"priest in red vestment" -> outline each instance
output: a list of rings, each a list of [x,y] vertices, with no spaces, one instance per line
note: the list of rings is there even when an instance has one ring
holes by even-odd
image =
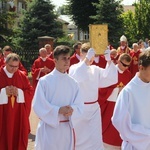
[[[47,54],[48,58],[54,59],[53,58],[53,50],[50,44],[47,44],[43,47],[47,50]]]
[[[1,59],[0,63],[0,67],[6,66],[5,65],[5,60],[8,54],[12,53],[13,51],[11,47],[9,46],[5,46],[3,49],[3,53],[4,57]],[[19,62],[19,68],[18,69],[24,73],[26,75],[28,75],[28,73],[24,66],[23,66],[21,62]]]
[[[3,150],[27,150],[28,139],[28,135],[30,132],[29,118],[31,107],[31,103],[33,96],[33,89],[27,77],[18,69],[19,65],[19,56],[16,54],[12,53],[6,56],[6,64],[5,66],[0,68],[0,149]]]
[[[119,55],[117,54],[117,50],[116,49],[112,49],[110,54],[111,58],[111,59],[114,63],[115,64],[119,63],[118,62]]]
[[[100,67],[101,68],[105,68],[107,63],[107,61],[105,59],[104,55],[96,55],[92,65],[95,65]]]
[[[101,108],[102,122],[102,134],[103,138],[104,146],[107,150],[116,150],[121,149],[121,145],[122,141],[118,132],[112,124],[111,120],[111,116],[112,118],[114,108],[117,98],[118,95],[122,89],[131,79],[131,74],[128,68],[131,62],[131,58],[128,54],[124,53],[125,54],[121,54],[118,60],[118,64],[116,66],[118,70],[118,83],[109,87],[105,88],[100,88],[99,93],[100,97],[99,98],[99,103]]]
[[[74,54],[71,56],[70,61],[70,66],[79,62],[80,60],[80,50],[82,43],[80,42],[76,42],[78,43],[74,44],[73,48],[74,50]]]
[[[123,53],[125,53],[129,54],[130,52],[130,48],[128,46],[127,39],[123,34],[120,38],[120,45],[117,49],[118,56],[119,55]]]
[[[132,77],[134,77],[137,71],[138,73],[139,70],[138,61],[140,53],[141,53],[141,50],[139,48],[137,43],[133,43],[132,48],[133,46],[133,49],[130,53],[130,57],[131,55],[132,59],[130,67],[130,71],[132,75]]]
[[[32,77],[33,81],[33,85],[34,89],[35,89],[38,82],[39,78],[49,73],[54,69],[55,65],[53,60],[48,57],[47,56],[47,52],[45,48],[41,48],[39,51],[40,58],[39,56],[34,62],[31,69]]]

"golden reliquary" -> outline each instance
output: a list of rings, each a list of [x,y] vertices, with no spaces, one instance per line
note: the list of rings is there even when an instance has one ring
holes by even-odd
[[[90,43],[91,47],[95,49],[97,55],[98,54],[104,54],[104,52],[107,48],[108,44],[108,25],[106,24],[101,25],[103,24],[97,24],[91,25],[93,24],[89,25],[90,41]]]

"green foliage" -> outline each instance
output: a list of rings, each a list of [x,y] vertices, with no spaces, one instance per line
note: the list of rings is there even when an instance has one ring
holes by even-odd
[[[121,1],[123,0],[117,0],[119,1],[113,0],[99,0],[99,2],[97,3],[93,3],[97,10],[96,13],[96,15],[91,17],[92,18],[95,20],[94,24],[108,24],[108,36],[110,43],[114,44],[112,45],[118,44],[118,40],[123,33],[122,28],[122,24],[121,15],[123,11],[123,6],[122,8]]]
[[[58,46],[59,45],[65,45],[70,47],[72,51],[71,54],[72,56],[73,50],[73,45],[77,42],[71,39],[67,36],[65,36],[61,38],[58,38],[54,45],[54,47]]]
[[[16,33],[13,38],[13,43],[16,47],[17,50],[16,50],[18,54],[22,55],[22,60],[25,62],[23,63],[30,64],[30,66],[38,55],[39,44],[38,37],[45,36],[50,36],[55,38],[62,37],[64,33],[63,33],[62,29],[62,25],[61,23],[57,21],[57,16],[54,12],[54,7],[49,0],[32,0],[32,2],[28,1],[27,4],[27,10],[24,10],[23,12],[23,16],[21,19],[20,24],[18,28],[14,29],[15,34]]]
[[[16,37],[18,40],[18,45],[20,45],[23,49],[28,50],[37,50],[38,48],[38,37],[43,36],[50,36],[54,37],[54,38],[63,36],[62,25],[61,23],[57,21],[57,17],[54,13],[54,7],[49,1],[41,0],[33,0],[32,2],[28,2],[28,7],[27,11],[24,11],[24,17],[23,17],[18,30],[17,37]],[[19,40],[18,38],[19,36]]]
[[[80,29],[83,31],[88,31],[89,29],[89,24],[93,24],[94,20],[93,18],[89,18],[89,16],[95,16],[96,14],[96,9],[93,5],[92,3],[96,3],[99,1],[97,0],[68,0],[70,15],[72,15],[72,18],[75,23],[78,27]]]
[[[3,47],[8,44],[10,45],[11,38],[10,37],[12,36],[13,32],[12,28],[15,22],[16,13],[9,11],[6,9],[7,3],[7,1],[3,0],[1,1],[0,1],[3,6],[4,7],[0,8],[0,32],[1,36],[0,41],[0,47]]]
[[[149,22],[150,18],[149,12],[150,14],[150,0],[140,0],[140,1],[134,4],[135,8],[135,12],[134,13],[130,11],[126,13],[125,12],[122,16],[124,27],[125,34],[128,38],[129,44],[133,44],[131,43],[136,42],[140,39],[150,38],[150,26]]]
[[[138,41],[137,37],[136,37],[138,33],[137,31],[138,31],[135,17],[134,13],[132,11],[128,11],[128,12],[122,14],[122,16],[121,16],[123,21],[124,27],[123,26],[124,30],[124,34],[127,36],[129,44],[130,46],[133,42],[137,42]]]
[[[140,37],[141,38],[150,37],[150,25],[149,23],[150,17],[149,13],[150,15],[150,0],[140,0],[140,2],[139,3],[135,3],[135,21],[137,25],[137,29],[138,31],[137,36],[136,38]]]

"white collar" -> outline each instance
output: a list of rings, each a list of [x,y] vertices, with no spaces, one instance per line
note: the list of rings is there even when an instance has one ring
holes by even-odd
[[[119,73],[121,74],[125,71],[123,71],[118,67],[118,63],[116,66]]]
[[[94,58],[95,63],[99,63],[99,58],[101,57],[97,56]]]
[[[47,57],[43,58],[44,57],[39,57],[44,61],[46,61]]]
[[[9,73],[6,68],[6,66],[2,69],[4,69],[4,71],[8,77],[8,78],[12,78],[14,73]]]
[[[76,56],[79,61],[80,59],[80,57],[77,53]]]

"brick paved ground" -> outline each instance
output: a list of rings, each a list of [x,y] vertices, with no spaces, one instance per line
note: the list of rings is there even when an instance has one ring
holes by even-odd
[[[36,130],[38,122],[39,121],[33,110],[31,110],[30,118],[31,132],[29,135],[28,142],[28,149],[26,150],[34,150],[34,146],[35,138]]]

